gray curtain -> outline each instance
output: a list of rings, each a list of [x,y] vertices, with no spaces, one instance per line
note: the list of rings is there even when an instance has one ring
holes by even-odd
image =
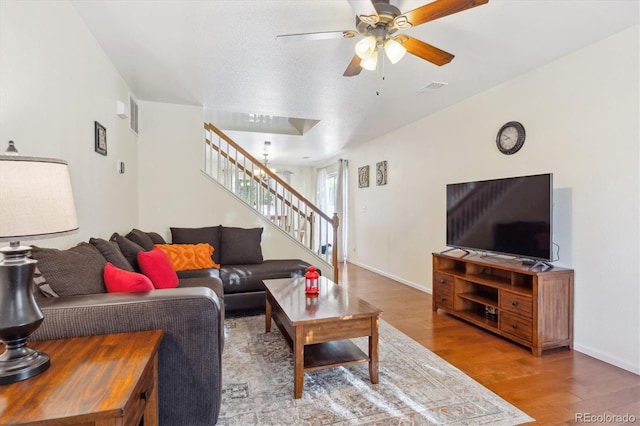
[[[327,175],[326,168],[317,169],[316,184],[316,197],[315,204],[320,210],[328,214],[327,211],[327,195],[325,191]],[[315,236],[314,241],[314,247],[311,248],[318,254],[321,254],[321,246],[327,244],[327,239],[326,230],[321,226],[319,221],[315,221],[313,225],[314,226],[313,235]]]
[[[339,220],[337,248],[338,262],[343,262],[346,260],[348,228],[348,216],[346,212],[348,196],[348,160],[340,159],[338,162],[338,173],[336,185],[336,198],[335,202],[336,210]]]

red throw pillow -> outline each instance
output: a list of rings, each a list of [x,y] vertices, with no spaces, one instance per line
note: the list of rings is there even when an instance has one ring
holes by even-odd
[[[167,255],[162,250],[155,248],[146,252],[143,251],[138,253],[137,258],[141,271],[150,279],[156,289],[176,288],[178,285],[178,277]]]
[[[125,292],[148,291],[153,290],[154,287],[150,279],[146,275],[128,271],[118,268],[111,263],[106,263],[103,274],[105,285],[109,293],[116,292]]]

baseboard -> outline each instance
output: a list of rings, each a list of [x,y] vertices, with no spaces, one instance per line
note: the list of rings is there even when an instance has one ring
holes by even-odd
[[[346,262],[351,263],[359,267],[363,268],[380,275],[411,287],[429,294],[432,294],[431,290],[426,288],[423,286],[393,275],[367,265],[347,258]]]
[[[640,375],[640,366],[631,364],[625,361],[619,359],[609,354],[596,350],[592,348],[577,344],[574,343],[573,347],[575,351],[579,352],[607,363],[636,374]]]

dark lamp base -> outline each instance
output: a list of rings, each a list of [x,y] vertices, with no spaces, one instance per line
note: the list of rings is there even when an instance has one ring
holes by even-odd
[[[5,345],[5,351],[0,354],[0,385],[25,380],[46,370],[50,364],[49,356],[38,352],[27,346],[28,337],[36,330],[44,318],[42,313],[34,298],[32,291],[34,270],[36,261],[26,257],[29,247],[21,246],[16,242],[12,242],[10,246],[1,248],[0,271],[0,332],[0,339]]]
[[[27,379],[41,373],[50,367],[50,359],[48,355],[25,347],[28,352],[25,356],[8,360],[1,359],[8,353],[0,354],[0,385],[8,384]]]

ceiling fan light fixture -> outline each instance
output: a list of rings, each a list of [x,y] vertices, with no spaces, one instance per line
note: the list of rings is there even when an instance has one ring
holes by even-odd
[[[393,64],[397,63],[406,54],[407,50],[402,44],[397,41],[390,38],[384,42],[384,50],[387,57],[390,61]]]
[[[376,69],[378,60],[378,52],[379,51],[375,50],[371,53],[366,57],[361,60],[360,65],[363,69],[373,71]]]
[[[355,53],[363,60],[370,56],[376,49],[377,43],[375,37],[371,36],[367,36],[358,42],[355,47]]]

